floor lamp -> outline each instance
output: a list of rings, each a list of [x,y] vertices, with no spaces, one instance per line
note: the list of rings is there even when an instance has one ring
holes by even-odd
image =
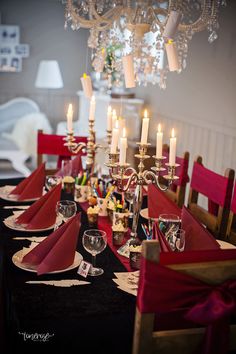
[[[47,103],[48,115],[50,119],[51,108],[50,103],[50,92],[48,92],[52,89],[58,89],[63,88],[63,82],[61,73],[58,62],[55,60],[41,60],[39,64],[36,78],[35,83],[35,87],[39,88],[48,89],[47,96]]]

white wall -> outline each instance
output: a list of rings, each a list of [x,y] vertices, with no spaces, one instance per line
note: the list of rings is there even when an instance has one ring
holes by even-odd
[[[189,150],[192,158],[201,153],[207,166],[222,174],[226,166],[236,169],[236,25],[235,21],[236,9],[236,1],[227,1],[228,6],[221,9],[220,20],[219,38],[210,45],[207,40],[207,32],[196,33],[190,44],[187,67],[181,74],[173,73],[168,74],[166,91],[161,90],[157,87],[151,85],[146,88],[136,88],[136,94],[146,99],[152,113],[152,122],[150,132],[150,139],[154,142],[157,124],[160,120],[164,125],[166,141],[172,126],[177,128],[178,142],[178,152],[181,153],[185,150]]]

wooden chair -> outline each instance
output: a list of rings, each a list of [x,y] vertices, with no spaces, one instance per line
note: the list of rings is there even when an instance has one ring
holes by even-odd
[[[202,348],[207,346],[204,337],[206,329],[209,324],[204,316],[206,311],[208,319],[212,313],[209,305],[201,312],[203,324],[199,325],[193,322],[193,317],[190,316],[189,310],[193,311],[195,306],[199,308],[201,302],[211,303],[212,295],[220,291],[224,292],[223,288],[228,280],[236,283],[236,250],[221,250],[161,253],[159,251],[159,243],[156,239],[149,241],[143,241],[141,266],[136,308],[133,342],[133,354],[188,354],[203,353]],[[218,336],[213,337],[213,343],[208,336],[209,343],[215,345],[217,349],[214,353],[223,354],[222,345],[226,350],[229,343],[229,350],[236,350],[236,325],[231,324],[230,329],[230,340],[223,342],[214,342],[224,340],[222,331]],[[189,286],[200,290],[190,292]],[[187,321],[186,316],[187,312],[192,319]],[[235,289],[232,296],[235,300]],[[199,313],[197,309],[194,314]]]
[[[64,159],[70,159],[71,157],[72,156],[77,155],[69,151],[69,149],[64,145],[65,141],[64,140],[64,136],[51,134],[44,134],[42,130],[38,130],[37,151],[37,166],[39,166],[43,161],[43,155],[53,155],[58,156],[57,163],[57,168],[55,169],[46,169],[46,174],[53,174],[58,171],[58,170],[61,166],[61,161]],[[75,142],[82,142],[87,143],[87,137],[75,137]],[[82,151],[81,154],[83,154]]]
[[[218,174],[204,167],[202,163],[202,157],[198,156],[194,164],[190,183],[190,187],[188,201],[188,207],[196,218],[217,238],[224,240],[226,240],[226,235],[232,194],[234,175],[234,170],[230,169],[226,169],[224,176]],[[208,210],[198,205],[198,199],[199,193],[208,198]]]
[[[235,182],[233,195],[230,208],[230,212],[229,217],[227,229],[227,241],[235,245],[236,245],[236,184]]]

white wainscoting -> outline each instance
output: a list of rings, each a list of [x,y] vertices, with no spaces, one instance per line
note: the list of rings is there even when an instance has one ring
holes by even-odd
[[[177,141],[177,153],[180,157],[185,151],[189,151],[190,155],[189,174],[191,178],[193,162],[198,155],[202,156],[204,166],[218,173],[223,175],[227,167],[236,170],[236,129],[233,127],[229,127],[222,125],[211,124],[207,121],[201,120],[196,118],[194,121],[191,116],[191,121],[187,119],[175,119],[159,114],[154,115],[159,117],[156,121],[162,122],[164,134],[164,141],[168,143],[171,130],[174,127],[176,131]],[[201,204],[205,206],[205,200],[201,197]],[[156,131],[156,127],[153,127],[152,131]]]

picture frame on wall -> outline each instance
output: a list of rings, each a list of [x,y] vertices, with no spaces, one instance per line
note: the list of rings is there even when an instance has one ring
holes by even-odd
[[[22,70],[22,59],[21,57],[13,56],[8,56],[0,55],[0,72],[21,72]]]
[[[19,42],[20,34],[20,30],[19,26],[13,25],[0,25],[0,41],[1,45],[4,44],[18,44]]]

